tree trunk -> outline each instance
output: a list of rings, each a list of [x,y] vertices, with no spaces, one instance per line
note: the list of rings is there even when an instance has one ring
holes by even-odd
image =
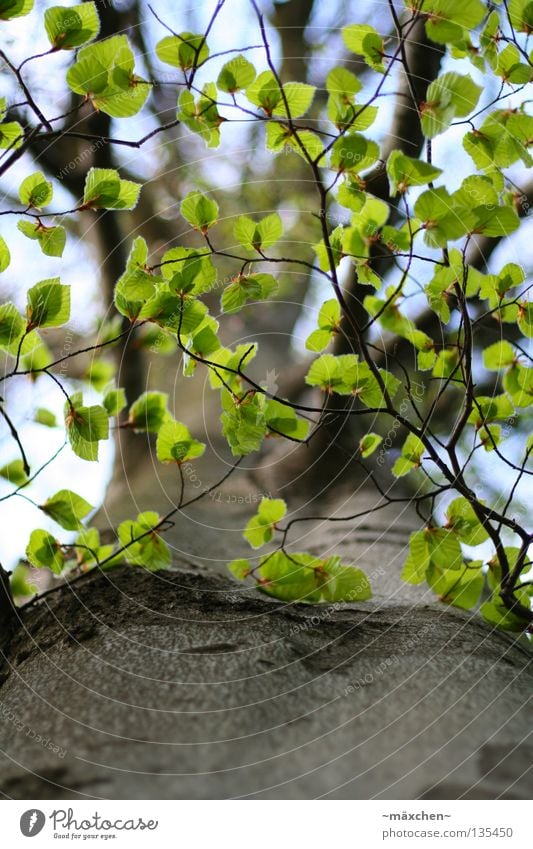
[[[194,535],[197,555],[176,558],[174,571],[152,574],[134,567],[88,576],[70,587],[58,590],[25,609],[21,628],[4,643],[5,673],[0,692],[1,791],[7,798],[374,798],[529,798],[532,789],[525,777],[533,752],[524,742],[531,726],[525,705],[532,681],[529,650],[504,633],[494,633],[473,614],[466,614],[435,602],[422,590],[400,584],[398,575],[409,531],[417,521],[412,511],[383,510],[357,523],[296,525],[306,535],[294,548],[338,554],[366,569],[376,592],[371,603],[348,605],[281,604],[219,574],[212,564],[241,553],[238,530],[251,508],[231,508],[225,496],[177,523],[171,542],[183,552]],[[373,498],[365,488],[343,504],[339,498],[323,515],[347,515]]]

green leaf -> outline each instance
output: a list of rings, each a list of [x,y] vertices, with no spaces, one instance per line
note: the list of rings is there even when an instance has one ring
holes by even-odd
[[[127,404],[125,390],[121,388],[110,389],[104,396],[103,401],[103,405],[109,417],[116,417],[125,408]]]
[[[0,0],[0,20],[8,20],[29,14],[33,8],[34,4],[34,0]]]
[[[363,57],[365,61],[373,70],[384,73],[385,69],[383,62],[384,47],[383,40],[376,30],[370,25],[355,24],[347,26],[342,29],[342,34],[345,45],[352,52]]]
[[[79,5],[68,7],[55,6],[46,10],[44,16],[45,29],[52,46],[58,49],[74,49],[97,37],[100,29],[100,23],[95,2],[85,2]]]
[[[394,150],[390,153],[387,163],[387,172],[391,189],[391,195],[403,194],[412,186],[419,186],[431,182],[438,177],[442,173],[442,169],[436,167],[429,163],[406,156],[401,150]]]
[[[240,310],[244,304],[251,300],[257,300],[264,301],[270,298],[277,292],[278,284],[274,277],[268,274],[260,273],[246,275],[239,275],[225,288],[221,298],[221,307],[224,313],[234,313]]]
[[[113,545],[106,545],[102,546],[100,543],[100,534],[96,528],[83,528],[75,539],[76,553],[76,558],[79,565],[88,565],[105,559],[113,552]]]
[[[532,75],[532,71],[530,66],[520,62],[521,55],[515,44],[509,44],[498,54],[496,62],[495,73],[502,78],[505,83],[512,84],[524,84],[530,82]]]
[[[2,236],[0,236],[0,273],[6,270],[10,263],[10,252],[6,242]]]
[[[331,557],[323,563],[317,571],[323,572],[322,594],[325,601],[332,603],[342,602],[351,603],[359,601],[366,601],[372,597],[370,582],[363,571],[353,566],[340,564],[340,557]]]
[[[251,84],[247,87],[246,96],[250,102],[259,107],[269,116],[289,117],[294,118],[304,115],[310,106],[315,92],[315,87],[304,83],[292,82],[283,83],[283,93],[273,72],[268,70],[259,74]]]
[[[180,210],[181,214],[190,225],[201,231],[204,235],[212,225],[218,220],[219,208],[216,202],[197,191],[192,191],[183,200],[180,205]]]
[[[529,338],[533,338],[533,302],[524,302],[519,305],[518,316],[518,325],[522,333]]]
[[[341,316],[340,304],[336,298],[324,302],[320,310],[318,318],[318,330],[312,332],[306,341],[306,348],[311,351],[318,352],[322,351],[330,342],[339,329]]]
[[[10,149],[15,150],[23,143],[24,133],[22,126],[17,122],[6,122],[4,123],[0,123],[0,149]]]
[[[337,96],[349,101],[353,103],[353,97],[362,89],[362,84],[355,74],[342,66],[339,66],[332,69],[328,74],[326,80],[326,88],[329,94]]]
[[[475,228],[475,219],[470,210],[458,205],[454,197],[450,195],[443,186],[436,189],[430,189],[422,193],[416,201],[414,209],[416,217],[422,221],[425,232],[424,238],[427,245],[431,247],[445,247],[448,242],[459,238]]]
[[[316,567],[321,566],[321,561],[306,553],[292,553],[288,555],[283,552],[277,552],[261,559],[261,564],[258,571],[259,577],[259,589],[269,595],[286,602],[299,601],[310,603],[315,603],[319,601],[322,595],[321,586],[323,578],[322,574],[316,572]]]
[[[466,565],[460,574],[455,570],[443,570],[431,565],[427,572],[427,581],[432,590],[437,594],[442,602],[467,610],[471,609],[478,604],[485,582],[485,578],[480,568],[482,561],[477,561]]]
[[[455,532],[461,542],[474,546],[484,542],[488,539],[489,535],[477,517],[471,504],[464,497],[459,497],[452,501],[446,510],[447,526]]]
[[[197,295],[210,291],[216,281],[217,273],[210,257],[203,252],[193,249],[178,247],[167,251],[162,258],[162,275],[169,283],[170,290],[176,293]]]
[[[426,100],[421,107],[421,121],[424,134],[427,138],[432,138],[446,131],[455,117],[465,117],[473,111],[479,99],[482,89],[474,83],[470,76],[457,74],[456,72],[449,72],[442,75],[429,85],[426,95]]]
[[[412,469],[420,467],[422,458],[425,448],[424,444],[420,438],[416,434],[410,433],[405,440],[401,452],[401,456],[397,459],[392,468],[392,473],[397,477],[401,477],[409,473]]]
[[[302,129],[294,130],[290,127],[274,122],[268,122],[266,128],[266,146],[268,150],[285,153],[294,152],[305,160],[310,161],[318,160],[322,155],[324,150],[324,146],[320,138],[316,134],[309,130]]]
[[[207,146],[211,148],[219,147],[220,139],[219,125],[225,120],[219,115],[217,104],[217,91],[214,83],[209,83],[204,86],[200,98],[195,102],[193,94],[189,90],[184,90],[179,97],[177,119],[187,126],[189,130],[202,136]]]
[[[201,456],[205,450],[205,445],[192,438],[188,428],[183,424],[174,420],[168,420],[160,427],[157,438],[156,447],[157,458],[162,462],[169,463],[176,463],[180,464],[191,460]]]
[[[293,408],[274,399],[270,399],[267,403],[264,410],[264,415],[266,424],[271,436],[285,436],[292,440],[298,440],[302,441],[306,439],[309,433],[310,423],[307,421],[298,417]]]
[[[511,402],[507,396],[503,394],[498,396],[479,396],[475,398],[475,405],[467,421],[473,424],[478,428],[485,424],[500,420],[508,419],[514,417],[514,408]]]
[[[500,340],[483,350],[483,361],[484,367],[490,370],[499,371],[511,365],[515,362],[515,352],[513,347],[507,340]]]
[[[458,351],[454,349],[450,350],[443,349],[439,352],[434,366],[432,372],[432,376],[440,378],[447,378],[451,376],[457,368],[459,361]]]
[[[235,560],[228,564],[228,570],[239,580],[244,580],[251,573],[252,567],[249,561],[243,558],[240,558]]]
[[[306,553],[287,553],[279,551],[261,558],[258,573],[258,588],[269,595],[284,601],[301,601],[313,604],[322,600],[329,602],[354,602],[368,600],[372,594],[367,576],[358,568],[342,564],[339,557],[334,556],[323,560]],[[248,561],[235,561],[231,565],[238,574],[246,576],[249,566]]]
[[[507,6],[509,15],[509,19],[512,25],[516,30],[530,34],[533,30],[533,3],[529,0],[510,0]]]
[[[85,97],[90,101],[95,109],[116,118],[130,117],[138,113],[144,104],[150,91],[150,85],[134,73],[135,59],[126,35],[115,35],[84,47],[77,53],[77,60],[67,71],[67,82],[72,91]]]
[[[480,608],[480,612],[484,619],[491,625],[502,630],[519,633],[526,631],[530,622],[514,612],[509,610],[496,595],[492,599],[483,603]],[[515,594],[524,605],[529,607],[530,599],[522,590]]]
[[[53,190],[52,185],[44,176],[41,172],[35,172],[24,179],[20,185],[19,190],[19,196],[21,201],[25,206],[30,208],[41,209],[49,204],[53,198]]]
[[[497,179],[497,173],[495,169],[507,167],[521,158],[529,168],[533,164],[533,160],[526,149],[532,134],[533,116],[522,113],[515,113],[511,110],[496,110],[487,116],[479,129],[465,134],[463,138],[463,146],[474,162],[477,168],[485,170],[492,179]]]
[[[120,178],[117,171],[113,169],[90,168],[86,178],[83,201],[84,207],[95,209],[124,209],[131,210],[136,206],[142,184]]]
[[[170,418],[170,414],[168,410],[168,394],[156,391],[149,391],[142,394],[130,407],[128,423],[135,431],[158,432],[163,424]]]
[[[27,293],[27,315],[28,329],[52,327],[57,327],[66,323],[70,317],[70,287],[59,283],[59,278],[51,278],[39,282],[29,289]]]
[[[244,249],[261,252],[275,244],[283,236],[283,227],[281,219],[278,213],[271,213],[260,221],[256,222],[248,216],[239,216],[236,221],[234,227],[234,236]]]
[[[27,580],[30,570],[23,565],[19,563],[13,571],[10,577],[10,587],[13,597],[26,597],[34,594],[38,592],[38,587]]]
[[[330,167],[335,170],[342,172],[357,173],[368,168],[376,162],[380,154],[379,147],[377,143],[359,134],[353,134],[348,136],[344,136],[336,140],[332,147]]]
[[[156,54],[161,61],[172,66],[180,68],[185,71],[198,67],[204,63],[209,57],[209,50],[204,35],[187,32],[183,32],[177,35],[165,37],[156,44]]]
[[[30,239],[38,241],[44,255],[55,257],[61,257],[66,243],[66,232],[64,227],[58,226],[47,227],[39,221],[34,223],[22,220],[17,225],[19,230]]]
[[[359,450],[363,458],[366,458],[373,454],[382,442],[383,438],[379,435],[375,433],[367,433],[359,442]]]
[[[160,516],[151,510],[138,514],[136,521],[127,520],[119,525],[118,535],[121,546],[128,546],[122,555],[126,561],[132,564],[141,566],[151,571],[155,571],[166,568],[171,564],[172,557],[169,547],[161,537],[156,527],[161,521]]]
[[[70,404],[66,402],[64,412],[68,438],[74,453],[82,459],[95,462],[98,458],[98,443],[103,440],[107,440],[109,435],[109,418],[105,408],[97,405],[87,407],[83,403],[82,393],[77,392],[70,397]]]
[[[82,520],[95,508],[80,496],[70,490],[64,489],[59,491],[39,507],[42,511],[65,529],[70,530],[78,530],[82,525]]]
[[[44,426],[49,427],[57,427],[57,420],[55,414],[45,408],[40,407],[36,409],[34,414],[33,421]]]
[[[296,118],[303,116],[307,111],[311,105],[316,90],[314,86],[308,84],[297,82],[288,82],[283,84],[283,91],[285,98],[281,97],[277,105],[273,108],[272,113],[275,116]],[[285,99],[287,103],[288,109],[285,104]]]
[[[472,212],[475,218],[474,232],[496,238],[509,235],[518,229],[520,222],[517,214],[514,209],[506,206],[497,206],[496,208],[488,206],[480,206],[474,208]]]
[[[267,432],[267,425],[265,413],[265,400],[263,396],[259,397],[257,393],[247,399],[246,403],[241,403],[224,389],[221,395],[223,410],[221,420],[223,433],[234,456],[247,455],[259,449]]]
[[[267,497],[263,497],[261,501],[257,512],[249,521],[243,533],[244,538],[248,541],[253,548],[259,548],[271,540],[276,524],[286,515],[286,503],[281,499],[271,499]]]
[[[24,462],[20,459],[16,459],[4,465],[0,469],[0,475],[11,483],[17,486],[22,486],[28,481],[28,477],[24,468]]]
[[[484,4],[478,0],[429,0],[424,5],[424,14],[429,15],[426,24],[426,31],[429,38],[437,43],[455,43],[464,38],[465,30],[469,31],[474,29],[482,20],[486,12]]]
[[[64,567],[64,557],[58,542],[51,534],[44,530],[40,529],[36,529],[31,533],[29,542],[26,551],[26,555],[31,564],[37,568],[49,568],[55,575],[60,575]]]
[[[25,329],[25,323],[16,306],[12,303],[8,302],[0,306],[0,347],[15,352],[19,341]]]
[[[268,70],[259,74],[251,85],[249,85],[246,91],[246,98],[254,105],[262,108],[265,113],[270,116],[275,108],[280,102],[282,98],[281,90],[275,77],[272,71]]]
[[[226,63],[224,65],[217,78],[217,87],[222,91],[233,94],[238,91],[246,88],[252,84],[256,76],[256,72],[254,67],[244,56],[239,54]]]

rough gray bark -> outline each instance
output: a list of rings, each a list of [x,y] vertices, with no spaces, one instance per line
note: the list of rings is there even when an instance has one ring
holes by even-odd
[[[300,546],[324,553],[335,550],[365,567],[377,592],[371,603],[339,606],[282,605],[217,574],[216,563],[240,552],[236,531],[250,508],[221,511],[214,502],[177,524],[172,542],[183,551],[186,541],[191,551],[186,563],[176,554],[175,571],[153,574],[134,567],[92,576],[33,605],[23,617],[23,628],[4,646],[5,680],[0,689],[1,792],[8,798],[457,798],[528,798],[532,789],[526,778],[533,751],[525,742],[530,728],[526,702],[532,679],[529,654],[508,635],[493,632],[475,617],[437,604],[422,590],[401,585],[397,576],[408,532],[416,522],[410,511],[385,510],[355,524],[317,525]],[[365,489],[346,503],[329,506],[344,516],[371,498]]]

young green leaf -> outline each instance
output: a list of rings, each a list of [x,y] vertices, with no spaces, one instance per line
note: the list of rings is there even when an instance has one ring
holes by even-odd
[[[131,210],[136,206],[139,196],[141,185],[132,181],[121,179],[115,169],[90,168],[86,178],[83,201],[84,208],[101,209],[122,209]]]
[[[167,463],[176,463],[180,464],[202,456],[205,450],[205,444],[193,439],[187,427],[183,424],[174,420],[168,420],[160,427],[157,438],[156,447],[157,458],[162,462]]]
[[[98,461],[98,452],[99,442],[108,439],[109,433],[109,418],[105,408],[97,405],[89,406],[84,406],[82,393],[76,392],[70,398],[70,403],[65,404],[64,412],[68,438],[72,449],[76,455],[85,460],[90,461]]]
[[[283,227],[281,219],[278,213],[272,213],[258,222],[254,222],[253,219],[243,215],[238,217],[234,226],[234,235],[238,242],[247,250],[254,250],[258,252],[262,252],[271,247],[283,236]]]
[[[403,444],[400,457],[395,462],[392,468],[392,473],[397,477],[401,477],[409,473],[412,469],[420,467],[425,448],[424,444],[420,438],[411,432],[407,437]]]
[[[59,491],[40,506],[42,511],[65,529],[70,530],[78,530],[82,525],[82,520],[95,508],[80,496],[70,490],[65,489]]]
[[[221,307],[224,313],[234,313],[238,311],[250,300],[258,300],[262,301],[267,300],[273,296],[278,290],[278,283],[272,275],[261,273],[246,275],[239,275],[225,288],[221,298]]]
[[[19,230],[30,239],[38,241],[43,254],[54,257],[61,257],[63,253],[66,242],[66,232],[64,227],[58,225],[50,227],[46,226],[39,221],[35,223],[22,220],[17,225]]]
[[[460,541],[468,545],[474,546],[484,542],[489,538],[489,534],[481,523],[472,506],[464,497],[460,497],[453,500],[448,507],[446,511],[447,523],[446,527],[453,530],[456,534]]]
[[[33,421],[44,426],[49,427],[57,427],[57,420],[55,414],[49,410],[45,408],[40,407],[35,410]]]
[[[161,522],[161,518],[156,512],[146,511],[137,515],[137,520],[127,520],[119,525],[118,534],[120,545],[127,547],[121,556],[130,564],[142,566],[150,571],[155,571],[170,567],[172,558],[170,549],[167,544],[161,537],[157,527]]]
[[[237,55],[229,61],[225,63],[217,78],[217,87],[222,91],[232,94],[251,85],[256,77],[256,72],[254,66],[242,55]]]
[[[1,348],[16,352],[20,338],[24,332],[25,328],[25,323],[16,306],[12,303],[8,302],[0,306],[0,346]]]
[[[311,351],[319,352],[325,349],[339,329],[341,316],[340,304],[337,299],[335,298],[324,302],[320,310],[318,318],[318,329],[312,332],[306,341],[306,348]]]
[[[55,575],[60,575],[64,567],[64,556],[59,543],[49,532],[41,529],[36,529],[31,533],[29,542],[26,551],[26,555],[30,563],[37,568],[49,568]]]
[[[29,480],[25,470],[23,461],[20,459],[16,459],[4,465],[0,469],[0,475],[11,483],[18,487],[23,485]]]
[[[61,285],[58,278],[52,278],[38,282],[27,291],[27,331],[36,328],[57,327],[66,323],[70,317],[70,286]]]
[[[96,38],[100,29],[100,22],[95,2],[85,2],[79,5],[68,7],[55,6],[45,10],[44,18],[45,28],[50,42],[55,49],[74,49]]]
[[[187,90],[182,91],[178,101],[177,119],[187,126],[190,131],[202,135],[208,148],[216,148],[220,143],[220,125],[225,119],[220,116],[217,105],[217,91],[214,83],[207,83],[203,88],[200,98],[195,102],[193,94]]]
[[[144,104],[150,91],[150,84],[134,73],[135,58],[127,37],[123,35],[115,35],[84,47],[77,53],[77,60],[67,71],[67,82],[72,91],[85,97],[90,101],[95,109],[116,118],[130,117],[138,113]]]
[[[122,388],[116,388],[108,391],[104,396],[102,404],[110,417],[118,416],[121,411],[125,408],[127,404],[125,390]]]
[[[343,136],[335,141],[332,148],[330,166],[333,169],[341,172],[356,173],[366,169],[375,163],[379,156],[379,147],[377,143],[359,134],[354,134],[347,136]]]
[[[455,117],[465,117],[475,108],[482,90],[468,75],[461,75],[455,72],[449,72],[442,75],[429,85],[426,95],[426,100],[421,107],[421,121],[424,134],[427,138],[432,138],[446,131]]]
[[[156,54],[161,61],[172,66],[180,68],[185,71],[198,67],[204,63],[209,57],[209,49],[204,35],[195,34],[188,32],[183,32],[174,36],[168,36],[164,38],[156,44]]]
[[[128,424],[136,431],[144,431],[157,433],[165,422],[171,418],[168,408],[168,394],[156,391],[149,391],[144,393],[131,405],[129,413]]]
[[[427,0],[424,5],[424,14],[429,15],[426,24],[426,31],[429,38],[437,43],[456,43],[465,37],[465,31],[473,30],[482,20],[486,11],[484,4],[479,0]]]
[[[515,362],[516,356],[513,346],[507,340],[501,340],[484,349],[483,354],[483,362],[486,369],[498,371],[510,366]]]
[[[9,20],[18,17],[27,15],[33,8],[34,4],[34,0],[0,0],[0,20]]]
[[[367,64],[374,70],[383,73],[386,71],[383,62],[384,47],[382,38],[378,33],[371,25],[355,24],[343,28],[342,33],[343,39],[346,46],[351,52],[362,56]]]
[[[394,150],[390,153],[387,163],[387,172],[391,189],[391,195],[404,194],[412,186],[419,186],[433,181],[442,173],[442,169],[436,167],[426,162],[409,157],[399,150]]]
[[[180,208],[181,215],[196,229],[205,234],[212,225],[218,220],[219,208],[217,202],[196,191],[192,191],[186,196],[181,203]]]
[[[53,198],[53,190],[52,185],[44,176],[41,172],[35,172],[24,179],[20,185],[19,190],[19,196],[22,203],[28,208],[41,209],[49,204]]]
[[[382,442],[383,438],[379,435],[375,433],[369,433],[363,436],[359,442],[359,450],[363,458],[366,458],[373,454]]]
[[[0,273],[6,270],[10,263],[10,252],[7,244],[2,236],[0,236]]]
[[[249,521],[243,533],[244,538],[248,541],[253,548],[259,548],[271,540],[276,524],[286,515],[286,503],[281,499],[271,499],[263,496],[257,512]]]

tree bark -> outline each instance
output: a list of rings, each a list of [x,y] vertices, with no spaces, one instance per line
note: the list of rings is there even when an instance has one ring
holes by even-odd
[[[356,524],[318,524],[298,545],[324,554],[336,551],[365,568],[376,591],[372,602],[349,605],[282,604],[234,582],[204,564],[242,550],[233,541],[248,509],[229,510],[228,503],[188,517],[174,529],[173,543],[182,550],[194,526],[198,554],[176,558],[173,571],[154,574],[132,567],[87,577],[40,600],[21,615],[21,628],[4,644],[5,680],[0,689],[1,793],[7,798],[27,799],[126,798],[529,798],[532,788],[526,777],[533,750],[524,743],[531,726],[526,706],[532,678],[530,653],[509,635],[492,632],[479,618],[436,603],[422,590],[400,584],[398,573],[409,530],[416,525],[411,511],[384,510]],[[340,499],[324,513],[343,515],[371,498],[365,489],[345,504]]]

